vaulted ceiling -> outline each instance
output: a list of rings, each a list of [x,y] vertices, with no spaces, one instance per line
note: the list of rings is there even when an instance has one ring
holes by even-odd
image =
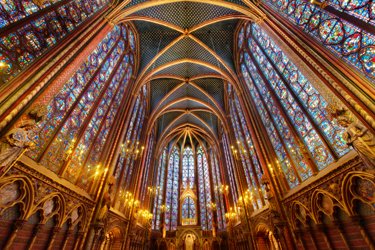
[[[119,4],[114,15],[108,18],[114,23],[133,21],[139,33],[140,47],[140,66],[137,81],[138,88],[144,84],[150,84],[150,102],[151,112],[149,126],[149,130],[156,126],[159,143],[174,140],[183,140],[187,134],[196,140],[204,140],[210,143],[218,142],[217,138],[219,126],[228,126],[224,115],[224,83],[228,82],[235,85],[239,82],[234,68],[233,51],[234,33],[239,20],[246,20],[259,21],[264,15],[249,1],[230,0],[232,1],[214,0],[207,1],[199,0],[184,1],[178,0],[150,1],[126,1]]]

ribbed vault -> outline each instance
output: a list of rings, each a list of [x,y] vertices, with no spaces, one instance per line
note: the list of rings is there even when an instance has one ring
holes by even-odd
[[[180,140],[182,134],[189,134],[194,141],[203,140],[213,145],[218,143],[218,132],[220,127],[229,128],[224,113],[224,90],[227,83],[231,84],[236,88],[238,81],[233,62],[233,34],[239,20],[259,21],[264,17],[263,13],[249,1],[231,1],[213,0],[209,1],[197,0],[184,1],[180,0],[161,0],[157,1],[126,1],[119,4],[109,19],[115,24],[127,21],[133,21],[140,35],[140,68],[134,93],[144,84],[149,84],[151,96],[149,101],[151,110],[147,133],[156,128],[156,133],[159,143],[163,142],[167,143]]]

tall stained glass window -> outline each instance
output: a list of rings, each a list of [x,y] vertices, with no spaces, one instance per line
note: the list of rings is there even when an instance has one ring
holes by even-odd
[[[341,0],[332,0],[324,1],[330,6],[337,10],[327,9],[322,9],[306,0],[287,0],[283,1],[271,0],[263,0],[263,2],[282,15],[288,20],[315,39],[318,43],[322,44],[337,57],[345,61],[351,66],[355,68],[372,80],[375,80],[375,35],[370,30],[375,24],[374,20],[375,16],[373,13],[374,5],[373,1],[361,1],[355,0],[351,1]]]
[[[156,176],[153,183],[159,188],[153,204],[153,219],[152,224],[154,230],[161,230],[161,206],[166,205],[165,220],[166,230],[171,231],[176,230],[179,221],[184,225],[200,225],[203,230],[212,230],[214,215],[213,213],[217,212],[218,226],[220,229],[224,228],[224,216],[225,212],[224,207],[224,197],[213,187],[222,185],[221,177],[221,173],[216,154],[212,153],[212,149],[206,151],[205,144],[191,142],[181,146],[181,150],[177,145],[172,148],[168,156],[166,147],[159,157],[158,167],[155,172]],[[216,209],[212,209],[212,204],[216,204]]]
[[[182,225],[196,225],[196,216],[197,218],[196,204],[193,198],[193,197],[188,196],[182,200],[181,211]]]
[[[42,6],[38,6],[31,0],[8,0],[0,2],[0,62],[4,62],[9,65],[6,76],[2,77],[0,81],[6,81],[10,78],[15,76],[34,61],[39,58],[50,48],[59,42],[90,17],[94,15],[106,5],[108,4],[109,0],[92,0],[66,1],[58,0],[46,1]],[[9,24],[12,24],[12,28],[8,29]]]
[[[240,31],[238,43],[240,55],[240,69],[245,82],[256,105],[276,153],[280,164],[290,187],[294,187],[311,176],[315,172],[324,168],[338,158],[350,151],[341,137],[343,129],[329,119],[326,111],[327,103],[306,77],[299,71],[297,67],[269,36],[256,24],[246,23]]]
[[[184,189],[188,188],[187,187],[189,183],[190,188],[193,188],[194,185],[195,175],[194,160],[193,151],[191,147],[185,147],[183,151],[182,162],[182,188]]]
[[[212,230],[212,211],[209,207],[212,201],[211,196],[211,183],[210,179],[209,168],[206,154],[203,150],[201,145],[197,149],[197,159],[198,181],[199,198],[200,204],[200,213],[201,225],[203,230]]]
[[[119,153],[118,158],[114,172],[114,175],[117,182],[116,185],[116,190],[121,190],[123,193],[130,189],[131,185],[132,185],[134,164],[136,160],[139,156],[139,153],[143,150],[139,140],[141,135],[143,124],[145,119],[147,102],[146,104],[147,94],[145,85],[140,91],[133,107],[129,123],[127,125],[127,129],[122,141],[120,155]]]
[[[160,229],[161,223],[160,224],[161,216],[161,207],[163,204],[164,185],[165,183],[165,173],[167,161],[167,148],[164,148],[163,152],[159,160],[158,164],[157,173],[156,186],[158,187],[156,196],[154,202],[153,215],[154,215],[152,223],[152,227],[155,231],[156,230]]]
[[[234,173],[235,173],[229,153],[230,152],[231,152],[229,145],[229,141],[227,136],[224,130],[222,132],[222,136],[223,148],[227,164],[227,165],[229,180],[230,191],[233,196],[234,201],[237,202],[238,200],[238,196],[236,181]]]
[[[224,229],[225,221],[225,220],[224,197],[220,193],[218,189],[214,188],[214,193],[217,215],[217,225],[219,229]],[[211,148],[210,153],[212,177],[213,183],[212,182],[213,187],[218,187],[222,185],[222,183],[220,173],[220,168],[218,162],[217,156]]]
[[[235,157],[240,157],[248,186],[248,190],[250,194],[253,198],[251,199],[253,203],[254,209],[259,209],[265,205],[265,201],[263,197],[264,189],[263,185],[261,185],[262,171],[257,155],[255,151],[252,139],[241,107],[237,95],[234,91],[232,87],[228,84],[229,107],[231,116],[231,119],[235,134],[236,138],[236,142],[232,146],[232,152],[236,152]]]
[[[167,178],[166,197],[166,201],[167,211],[165,214],[165,222],[167,230],[177,230],[178,209],[179,210],[178,206],[179,192],[179,183],[180,157],[179,148],[175,145],[170,155],[169,160]]]
[[[38,161],[51,170],[62,175],[72,182],[85,188],[89,187],[88,179],[92,177],[99,164],[101,153],[124,96],[125,90],[131,78],[134,66],[129,59],[134,52],[128,49],[128,26],[116,26],[102,41],[49,104],[47,118],[38,125],[35,141],[37,147],[28,153],[30,157]]]

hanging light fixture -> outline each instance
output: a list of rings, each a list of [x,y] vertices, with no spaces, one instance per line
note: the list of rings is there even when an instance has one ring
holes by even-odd
[[[137,141],[134,143],[131,141],[129,140],[127,141],[121,145],[121,150],[124,155],[128,157],[132,157],[136,159],[143,153],[145,147],[140,145],[139,141]]]

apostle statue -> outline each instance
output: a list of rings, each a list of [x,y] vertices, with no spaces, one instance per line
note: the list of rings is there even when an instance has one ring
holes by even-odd
[[[336,108],[331,114],[333,118],[336,118],[338,124],[346,129],[343,134],[343,138],[347,143],[347,144],[351,146],[356,150],[366,166],[371,167],[375,167],[375,136],[364,126],[359,122],[354,119],[353,118],[348,110],[344,108]]]
[[[31,133],[37,124],[37,123],[41,121],[44,116],[46,112],[45,108],[41,106],[36,106],[23,117],[20,122],[16,123],[16,126],[8,131],[1,139],[0,144],[0,175],[4,174],[5,171],[28,149],[35,146],[31,138]]]
[[[115,179],[113,176],[109,176],[107,184],[108,187],[106,191],[104,192],[102,201],[98,216],[98,221],[100,222],[104,222],[107,216],[109,210],[111,206],[112,200],[112,196],[113,186],[115,183]]]

